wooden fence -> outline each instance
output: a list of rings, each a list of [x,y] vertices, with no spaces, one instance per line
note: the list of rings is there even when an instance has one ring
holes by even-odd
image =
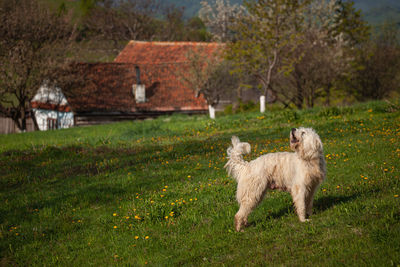
[[[2,117],[0,115],[0,134],[7,134],[14,133],[18,133],[20,132],[18,128],[15,124],[10,118]],[[26,124],[27,122],[27,132],[34,131],[34,126],[33,122],[31,118],[28,118]]]

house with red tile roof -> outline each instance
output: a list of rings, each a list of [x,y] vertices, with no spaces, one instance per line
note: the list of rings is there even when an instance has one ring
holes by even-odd
[[[67,109],[73,113],[73,125],[82,125],[106,123],[117,121],[137,119],[175,113],[195,114],[207,112],[208,107],[206,101],[202,95],[196,96],[192,88],[188,88],[181,80],[179,76],[184,72],[188,62],[187,53],[192,52],[205,53],[211,57],[221,48],[221,44],[215,43],[181,42],[152,42],[130,41],[127,45],[119,54],[112,63],[79,63],[74,66],[83,80],[71,85],[72,90],[64,90],[67,102],[62,105],[56,105],[50,101],[34,101],[32,104],[38,112],[48,109],[55,109],[60,112]],[[63,121],[57,121],[55,126],[62,125]],[[46,118],[42,118],[43,123],[47,122]]]

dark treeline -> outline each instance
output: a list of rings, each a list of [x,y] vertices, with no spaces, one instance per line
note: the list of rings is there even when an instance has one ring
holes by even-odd
[[[127,41],[132,40],[155,41],[210,41],[211,37],[204,24],[197,16],[189,19],[184,18],[184,9],[169,5],[163,4],[162,1],[154,0],[82,0],[77,8],[81,9],[82,15],[78,22],[79,26],[79,41],[88,41],[92,40],[101,41],[110,41],[114,46],[119,47]],[[64,12],[68,12],[63,4]]]
[[[215,106],[219,100],[228,94],[227,90],[243,93],[242,88],[260,89],[260,95],[266,97],[266,102],[278,102],[285,107],[300,109],[317,105],[331,105],[399,96],[400,85],[400,49],[398,25],[389,22],[375,31],[366,23],[351,1],[329,0],[254,0],[245,2],[245,6],[232,4],[227,0],[201,2],[202,6],[198,17],[184,18],[184,10],[156,0],[88,0],[55,2],[42,0],[0,0],[0,114],[14,120],[22,132],[26,127],[26,117],[32,114],[31,101],[40,86],[45,83],[49,86],[57,85],[65,91],[69,82],[77,79],[71,74],[70,61],[112,61],[129,40],[158,41],[218,41],[226,44],[225,57],[213,64],[214,71],[206,72],[210,77],[203,77],[197,87],[198,91],[207,92],[208,102]],[[192,58],[202,66],[207,66],[207,58]],[[219,86],[222,81],[229,81],[229,86],[223,84],[224,90]],[[234,74],[233,80],[227,77]]]

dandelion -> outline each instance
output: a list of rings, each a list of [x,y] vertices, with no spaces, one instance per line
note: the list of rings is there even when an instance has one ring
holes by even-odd
[[[400,196],[397,194],[393,196],[396,198],[398,198]]]
[[[115,229],[118,227],[116,226],[112,227]]]
[[[139,236],[138,236],[133,237],[137,240],[138,238],[139,240]]]
[[[117,217],[117,213],[113,213],[114,218],[116,215]]]
[[[149,240],[149,236],[145,236],[146,241],[148,238]]]
[[[139,217],[141,216],[136,215],[133,217],[138,220],[142,219]]]

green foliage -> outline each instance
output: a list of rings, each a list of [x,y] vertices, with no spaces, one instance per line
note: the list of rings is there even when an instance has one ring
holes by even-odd
[[[328,108],[324,108],[319,111],[318,114],[319,117],[329,117],[336,116],[353,114],[354,110],[353,108],[349,107],[330,107]]]
[[[48,265],[135,265],[139,266],[212,265],[301,265],[334,266],[338,264],[385,266],[400,263],[400,214],[398,209],[400,198],[399,124],[400,110],[397,103],[370,102],[351,107],[294,111],[276,111],[263,114],[252,112],[219,117],[212,121],[203,116],[167,116],[153,120],[128,122],[44,132],[38,132],[0,136],[0,255],[2,264],[39,266]],[[236,134],[244,141],[250,142],[253,151],[245,159],[250,160],[267,153],[289,150],[289,133],[291,128],[300,126],[314,127],[322,138],[327,164],[327,178],[315,196],[313,219],[307,223],[300,223],[295,214],[290,195],[279,191],[268,191],[265,199],[249,218],[249,225],[242,234],[234,232],[233,219],[238,207],[235,198],[236,182],[228,176],[223,168],[231,136]]]
[[[240,99],[239,98],[239,103],[238,107],[235,111],[236,113],[252,111],[254,112],[255,111],[259,108],[257,106],[253,101],[250,100],[246,102],[244,102]]]
[[[338,22],[337,26],[335,30],[338,33],[344,33],[345,37],[349,43],[353,46],[364,42],[369,39],[370,31],[370,27],[367,23],[362,17],[361,10],[357,10],[354,6],[354,1],[339,1],[340,5],[340,9],[338,11]]]
[[[367,42],[363,43],[359,50],[355,55],[355,65],[345,81],[345,86],[349,94],[353,95],[357,100],[362,101],[376,99],[382,99],[389,96],[395,92],[400,92],[399,81],[400,83],[400,43],[398,38],[399,32],[396,28],[396,24],[388,23],[381,28],[381,32],[375,35]]]
[[[99,1],[97,0],[80,0],[80,8],[84,15],[87,15],[90,11],[92,9],[97,5],[95,4]]]
[[[262,87],[263,95],[267,95],[267,90],[270,90],[273,82],[278,74],[290,73],[293,68],[293,64],[301,58],[301,54],[295,53],[294,49],[301,43],[301,31],[297,31],[297,27],[301,22],[301,17],[296,15],[305,6],[298,1],[284,0],[259,0],[257,1],[249,1],[244,3],[249,15],[241,17],[239,22],[235,25],[233,30],[236,34],[233,42],[228,45],[227,53],[227,57],[235,63],[236,67],[236,71],[244,76],[249,75],[254,76]]]
[[[244,102],[240,99],[238,99],[238,104],[236,108],[234,108],[232,104],[225,106],[224,110],[224,114],[226,115],[230,115],[235,114],[247,112],[254,112],[258,110],[259,109],[257,105],[252,101],[251,100]]]
[[[229,115],[233,114],[233,106],[234,105],[230,104],[226,106],[225,106],[224,110],[224,114]]]

